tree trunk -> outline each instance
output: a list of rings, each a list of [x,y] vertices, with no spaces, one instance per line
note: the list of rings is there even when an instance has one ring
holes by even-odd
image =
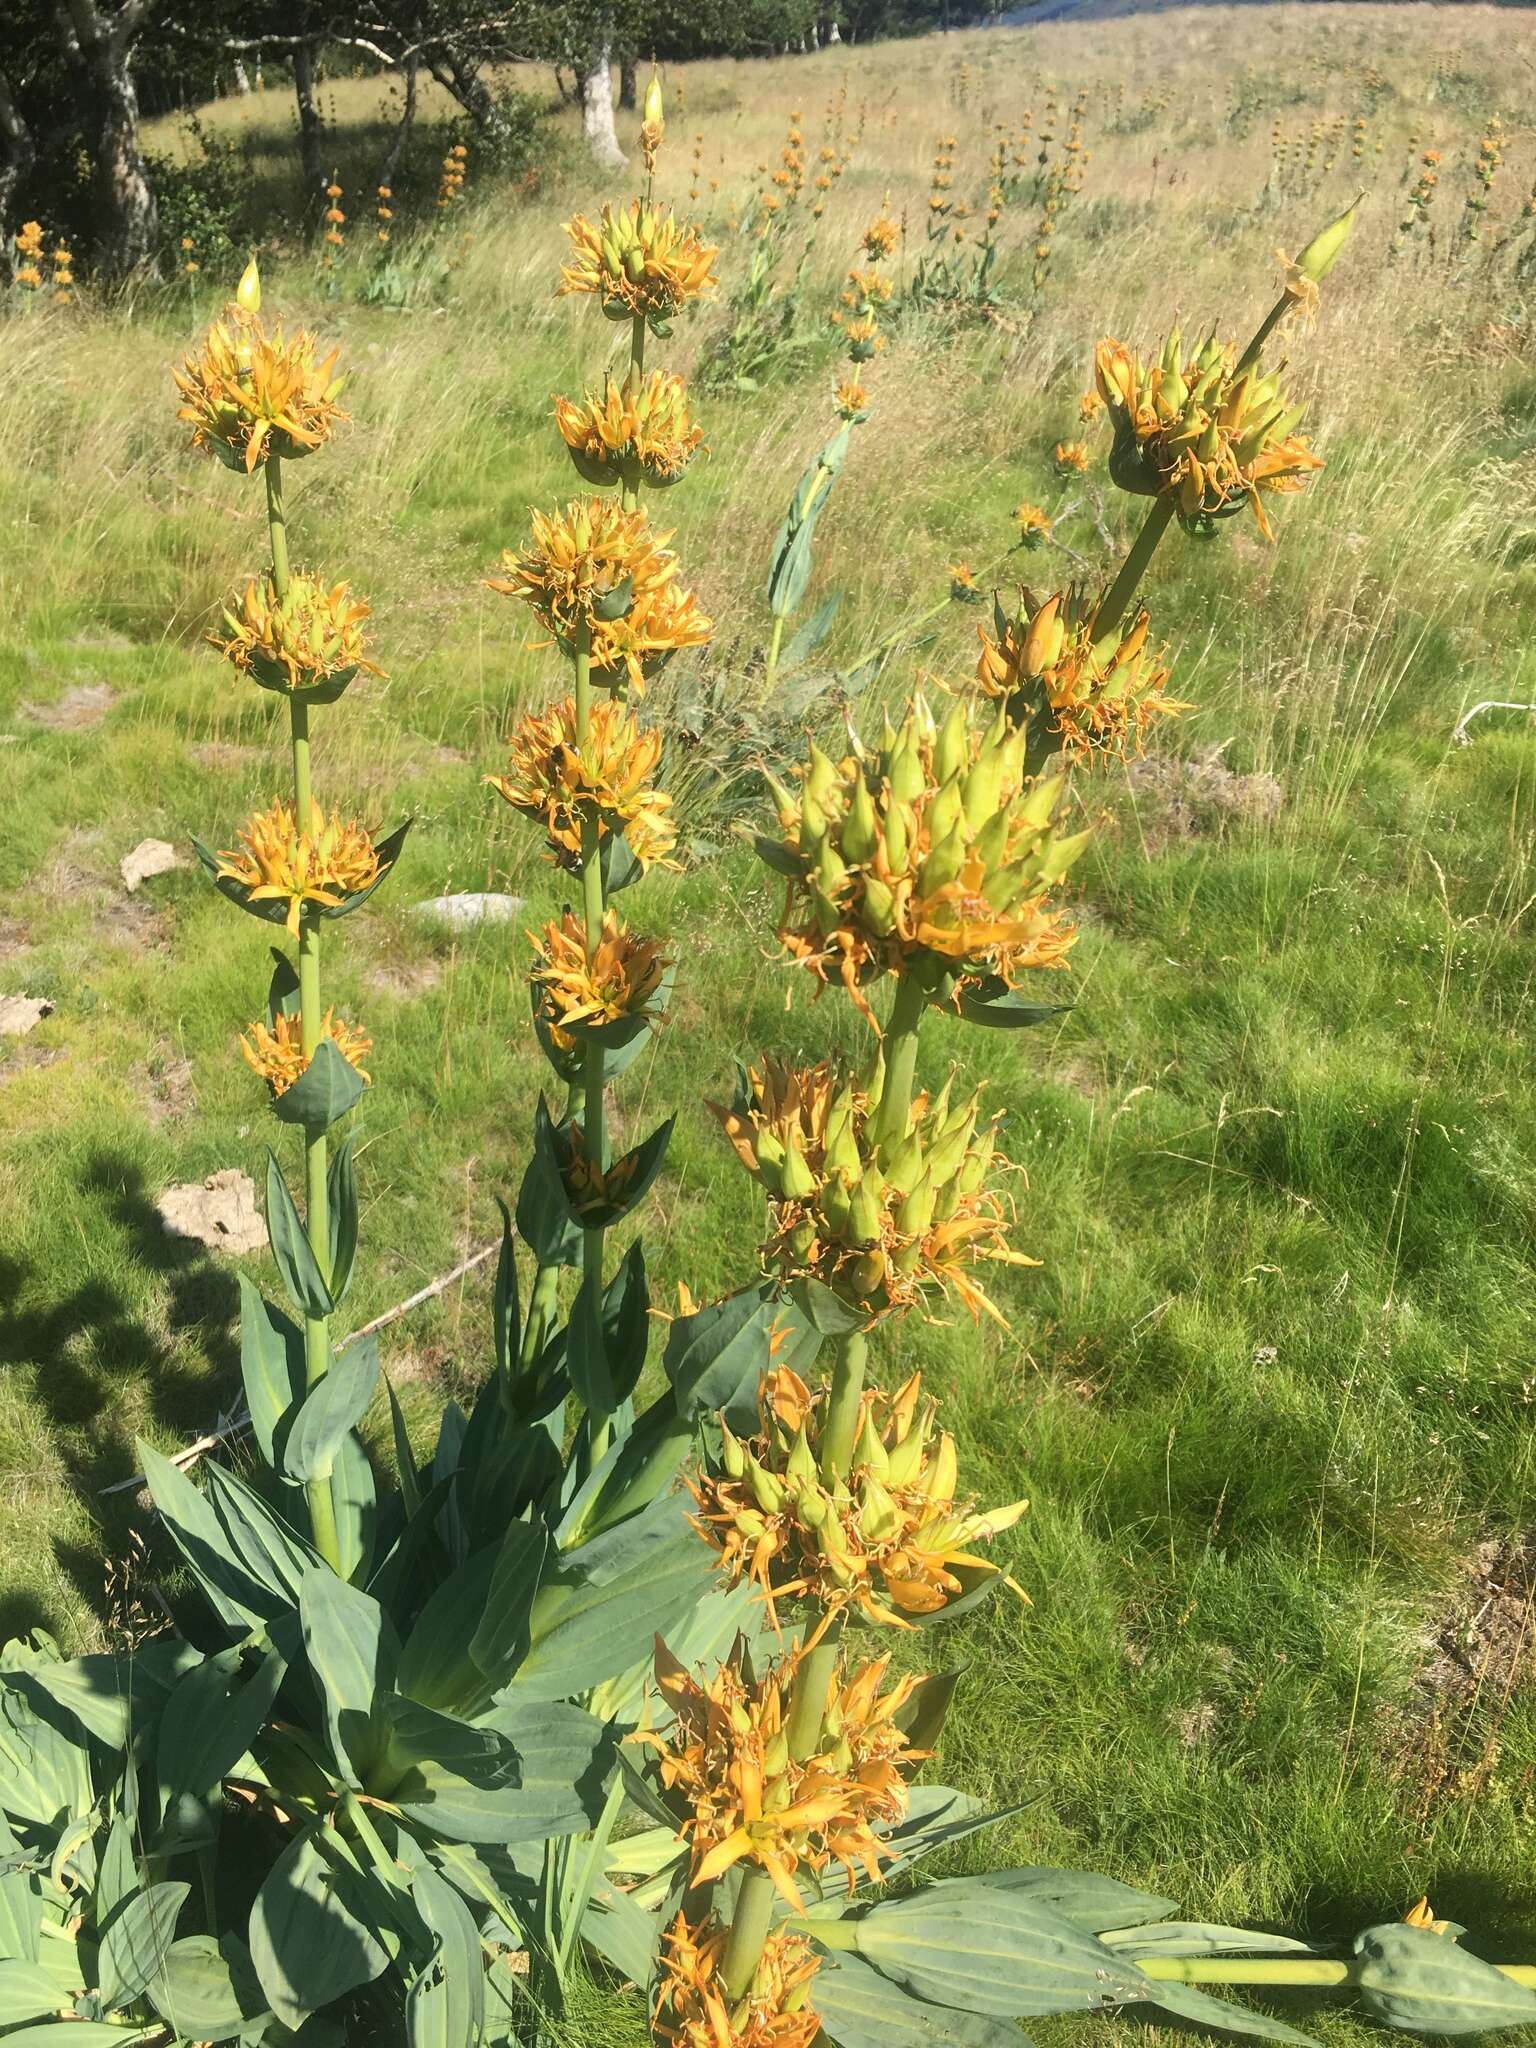
[[[464,109],[482,133],[495,140],[503,139],[507,132],[506,118],[481,75],[477,60],[449,46],[440,59],[432,59],[430,67],[434,77]]]
[[[308,41],[294,45],[292,64],[295,90],[299,117],[304,211],[318,209],[322,191],[327,182],[324,157],[324,128],[314,91],[314,47]]]
[[[148,0],[125,0],[109,18],[104,18],[95,0],[63,0],[59,17],[67,54],[86,71],[93,128],[91,151],[96,218],[99,223],[95,252],[100,271],[110,279],[123,278],[138,268],[154,268],[158,233],[158,208],[138,139],[139,110],[131,68],[132,47],[147,10]]]
[[[633,111],[637,108],[637,75],[638,63],[636,53],[632,47],[628,47],[620,52],[620,83],[618,104],[621,109]]]
[[[611,34],[606,24],[599,32],[590,50],[582,81],[583,125],[588,143],[597,162],[604,168],[614,169],[624,166],[627,160],[619,144],[615,129],[611,74]]]
[[[0,71],[0,260],[10,267],[13,248],[13,213],[18,189],[31,168],[35,154],[30,130],[21,112],[9,80]]]
[[[249,78],[244,65],[243,59],[238,53],[233,56],[233,74],[237,96],[248,96],[251,90]]]
[[[412,131],[417,108],[419,58],[414,53],[407,61],[405,90],[402,117],[379,173],[378,182],[380,186],[392,186],[397,168]]]

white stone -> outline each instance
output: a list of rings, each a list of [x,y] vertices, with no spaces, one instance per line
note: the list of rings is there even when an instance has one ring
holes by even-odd
[[[52,1013],[53,1005],[50,1001],[22,996],[0,996],[0,1035],[19,1037],[28,1034],[41,1019]]]
[[[187,865],[172,843],[151,838],[142,841],[120,861],[120,870],[124,884],[129,893],[134,893],[144,880]]]
[[[269,1241],[265,1223],[257,1208],[253,1181],[240,1169],[222,1169],[199,1183],[174,1184],[161,1195],[156,1208],[168,1236],[189,1239],[232,1255],[262,1250]]]
[[[465,929],[481,924],[510,922],[522,912],[524,899],[516,895],[485,892],[464,892],[418,902],[414,907],[416,914],[456,929]]]

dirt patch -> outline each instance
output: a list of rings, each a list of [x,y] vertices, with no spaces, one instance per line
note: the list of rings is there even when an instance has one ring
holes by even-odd
[[[229,742],[206,742],[190,748],[192,758],[198,765],[211,774],[227,776],[243,771],[264,754],[264,750],[253,746]]]
[[[106,684],[84,684],[71,687],[53,702],[43,705],[25,702],[18,707],[19,716],[38,726],[54,730],[76,730],[93,726],[101,721],[116,700],[117,693]]]
[[[1285,797],[1281,783],[1268,773],[1239,774],[1222,759],[1229,740],[1186,757],[1150,756],[1132,763],[1128,774],[1136,794],[1144,835],[1149,849],[1220,835],[1234,823],[1270,823],[1279,814]]]
[[[187,1059],[166,1049],[132,1068],[129,1075],[130,1084],[141,1101],[147,1120],[155,1126],[180,1120],[195,1111],[197,1103],[192,1067]]]
[[[436,960],[430,958],[417,961],[381,962],[370,969],[367,975],[368,986],[375,992],[398,1000],[415,1000],[440,986],[443,968]]]
[[[1425,1634],[1426,1660],[1415,1679],[1412,1698],[1391,1734],[1394,1768],[1408,1789],[1410,1808],[1421,1822],[1442,1799],[1479,1797],[1500,1760],[1502,1728],[1513,1695],[1536,1677],[1536,1531],[1485,1539],[1466,1562],[1464,1581],[1447,1610]]]
[[[19,961],[31,953],[31,936],[29,928],[23,922],[0,918],[0,963]]]

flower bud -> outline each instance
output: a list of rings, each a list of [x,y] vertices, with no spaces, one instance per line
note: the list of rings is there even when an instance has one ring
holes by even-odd
[[[664,107],[661,81],[654,69],[647,86],[643,106],[643,118],[645,122],[659,126],[664,122]]]
[[[259,312],[261,301],[261,289],[258,264],[254,254],[241,276],[235,295],[236,303],[242,312],[253,316]]]
[[[1359,202],[1358,198],[1311,241],[1296,260],[1296,268],[1315,284],[1321,282],[1337,261],[1350,234]]]

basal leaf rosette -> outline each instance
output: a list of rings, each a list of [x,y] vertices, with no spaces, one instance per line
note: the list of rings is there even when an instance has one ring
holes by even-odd
[[[213,855],[201,847],[197,850],[225,893],[256,913],[284,923],[291,936],[298,937],[302,910],[309,904],[334,917],[355,908],[383,878],[399,849],[404,827],[377,846],[364,826],[333,811],[327,816],[316,803],[301,830],[292,804],[280,798],[268,811],[256,813],[238,833],[236,846]]]
[[[645,319],[657,333],[689,302],[713,294],[718,284],[712,267],[718,250],[703,243],[695,227],[679,225],[668,207],[631,202],[623,208],[605,204],[597,223],[578,215],[564,225],[571,247],[569,259],[562,267],[556,296],[595,293],[604,312],[613,319]]]
[[[675,374],[657,372],[637,383],[631,375],[619,386],[609,381],[601,394],[588,393],[580,402],[554,396],[555,420],[578,472],[587,483],[598,486],[643,482],[657,489],[679,481],[703,441],[703,429],[692,418],[685,381]]]
[[[529,937],[536,955],[531,977],[538,1029],[562,1055],[573,1055],[589,1042],[616,1048],[661,1023],[670,991],[672,964],[657,942],[637,936],[609,909],[604,915],[598,941],[589,956],[584,924],[570,910]]]
[[[596,809],[602,838],[621,835],[642,870],[654,864],[671,866],[677,835],[671,816],[672,797],[653,786],[665,744],[659,728],[641,729],[629,707],[611,696],[593,702],[586,739],[579,738],[575,698],[570,695],[541,713],[525,715],[511,734],[507,775],[485,778],[514,809],[539,822],[546,832],[548,857],[570,873],[580,869],[583,809]]]
[[[997,1119],[979,1122],[979,1095],[952,1103],[948,1084],[937,1098],[917,1097],[906,1130],[887,1144],[873,1141],[870,1101],[861,1084],[826,1061],[805,1069],[769,1058],[741,1075],[733,1105],[715,1109],[739,1158],[770,1197],[770,1233],[762,1249],[763,1264],[788,1283],[810,1279],[830,1289],[862,1317],[877,1318],[957,1295],[969,1312],[1003,1320],[976,1276],[986,1263],[1027,1266],[1039,1263],[1009,1248],[1003,1204],[987,1180],[994,1161]]]
[[[1171,498],[1186,529],[1207,531],[1213,521],[1234,515],[1250,504],[1264,537],[1274,538],[1262,499],[1268,494],[1297,494],[1324,462],[1294,430],[1306,408],[1288,404],[1277,373],[1262,374],[1257,361],[1240,368],[1236,344],[1209,339],[1187,355],[1175,329],[1158,359],[1145,360],[1114,339],[1101,340],[1095,351],[1095,379],[1115,430],[1109,468],[1114,482],[1130,492]]]
[[[523,549],[503,551],[504,577],[490,579],[490,588],[528,603],[538,619],[567,654],[574,654],[579,632],[589,633],[592,680],[614,689],[630,685],[641,694],[645,681],[681,648],[704,644],[712,636],[712,623],[701,613],[691,593],[677,584],[679,562],[666,546],[672,535],[653,531],[644,510],[625,510],[617,500],[594,497],[572,501],[561,513],[531,513],[533,538]]]
[[[944,1616],[988,1591],[1004,1574],[975,1547],[1013,1526],[1029,1508],[1024,1500],[984,1513],[957,1499],[958,1461],[953,1437],[936,1427],[937,1404],[924,1398],[916,1373],[894,1395],[870,1388],[862,1394],[852,1464],[846,1477],[829,1472],[823,1444],[832,1389],[811,1389],[792,1369],[780,1365],[764,1376],[759,1396],[760,1428],[755,1438],[739,1439],[723,1424],[720,1470],[697,1472],[689,1481],[696,1503],[695,1524],[715,1548],[731,1581],[746,1579],[758,1588],[776,1625],[780,1603],[790,1601],[904,1630]]]
[[[1059,966],[1076,939],[1075,929],[1051,894],[1088,843],[1089,832],[1063,836],[1057,824],[1064,779],[1030,780],[1024,775],[1025,736],[1001,713],[983,730],[973,730],[959,702],[938,729],[924,700],[917,699],[898,730],[888,724],[878,753],[856,750],[836,764],[813,744],[796,793],[774,783],[780,833],[755,840],[760,857],[789,878],[779,937],[796,960],[824,984],[838,980],[873,1022],[864,989],[884,973],[918,973],[939,998],[971,980],[991,977],[1011,988],[1032,969]]]
[[[237,670],[268,690],[311,701],[330,702],[338,698],[360,671],[379,676],[384,672],[366,656],[362,627],[371,610],[344,582],[328,586],[319,576],[294,572],[281,599],[271,573],[248,581],[243,592],[223,614],[224,632],[209,632],[205,637]]]
[[[681,1911],[664,1935],[653,2021],[654,2038],[672,2048],[811,2048],[821,2033],[821,2017],[807,2002],[821,1958],[804,1936],[769,1933],[746,1994],[735,1999],[725,1990],[723,1968],[731,1929],[710,1917],[694,1928]]]
[[[345,380],[336,375],[337,348],[321,359],[316,338],[304,329],[286,337],[279,325],[269,333],[257,316],[232,310],[229,318],[211,325],[197,353],[188,356],[173,377],[184,402],[177,416],[192,425],[192,445],[211,451],[230,468],[251,474],[269,453],[290,461],[312,453],[330,437],[336,425],[347,418],[336,403]]]
[[[889,1659],[836,1660],[812,1752],[799,1761],[792,1755],[787,1729],[791,1697],[807,1652],[790,1652],[759,1676],[751,1670],[740,1638],[711,1676],[687,1671],[658,1643],[655,1670],[656,1689],[673,1717],[664,1730],[640,1737],[655,1753],[659,1782],[679,1810],[678,1827],[690,1851],[690,1884],[705,1885],[744,1863],[761,1866],[796,1912],[803,1906],[794,1878],[801,1867],[818,1874],[840,1864],[851,1894],[861,1876],[879,1882],[881,1857],[894,1853],[881,1834],[907,1815],[909,1777],[930,1752],[911,1747],[899,1719],[921,1682],[910,1675],[887,1685]]]
[[[1011,724],[1038,718],[1063,753],[1080,765],[1103,757],[1124,758],[1142,752],[1145,731],[1160,719],[1189,708],[1166,693],[1169,669],[1148,646],[1150,615],[1143,609],[1124,631],[1117,625],[1100,637],[1095,630],[1099,601],[1076,585],[1042,598],[1021,588],[1018,613],[1011,618],[995,607],[993,630],[978,626],[981,651],[974,677],[981,696],[1004,704]]]

